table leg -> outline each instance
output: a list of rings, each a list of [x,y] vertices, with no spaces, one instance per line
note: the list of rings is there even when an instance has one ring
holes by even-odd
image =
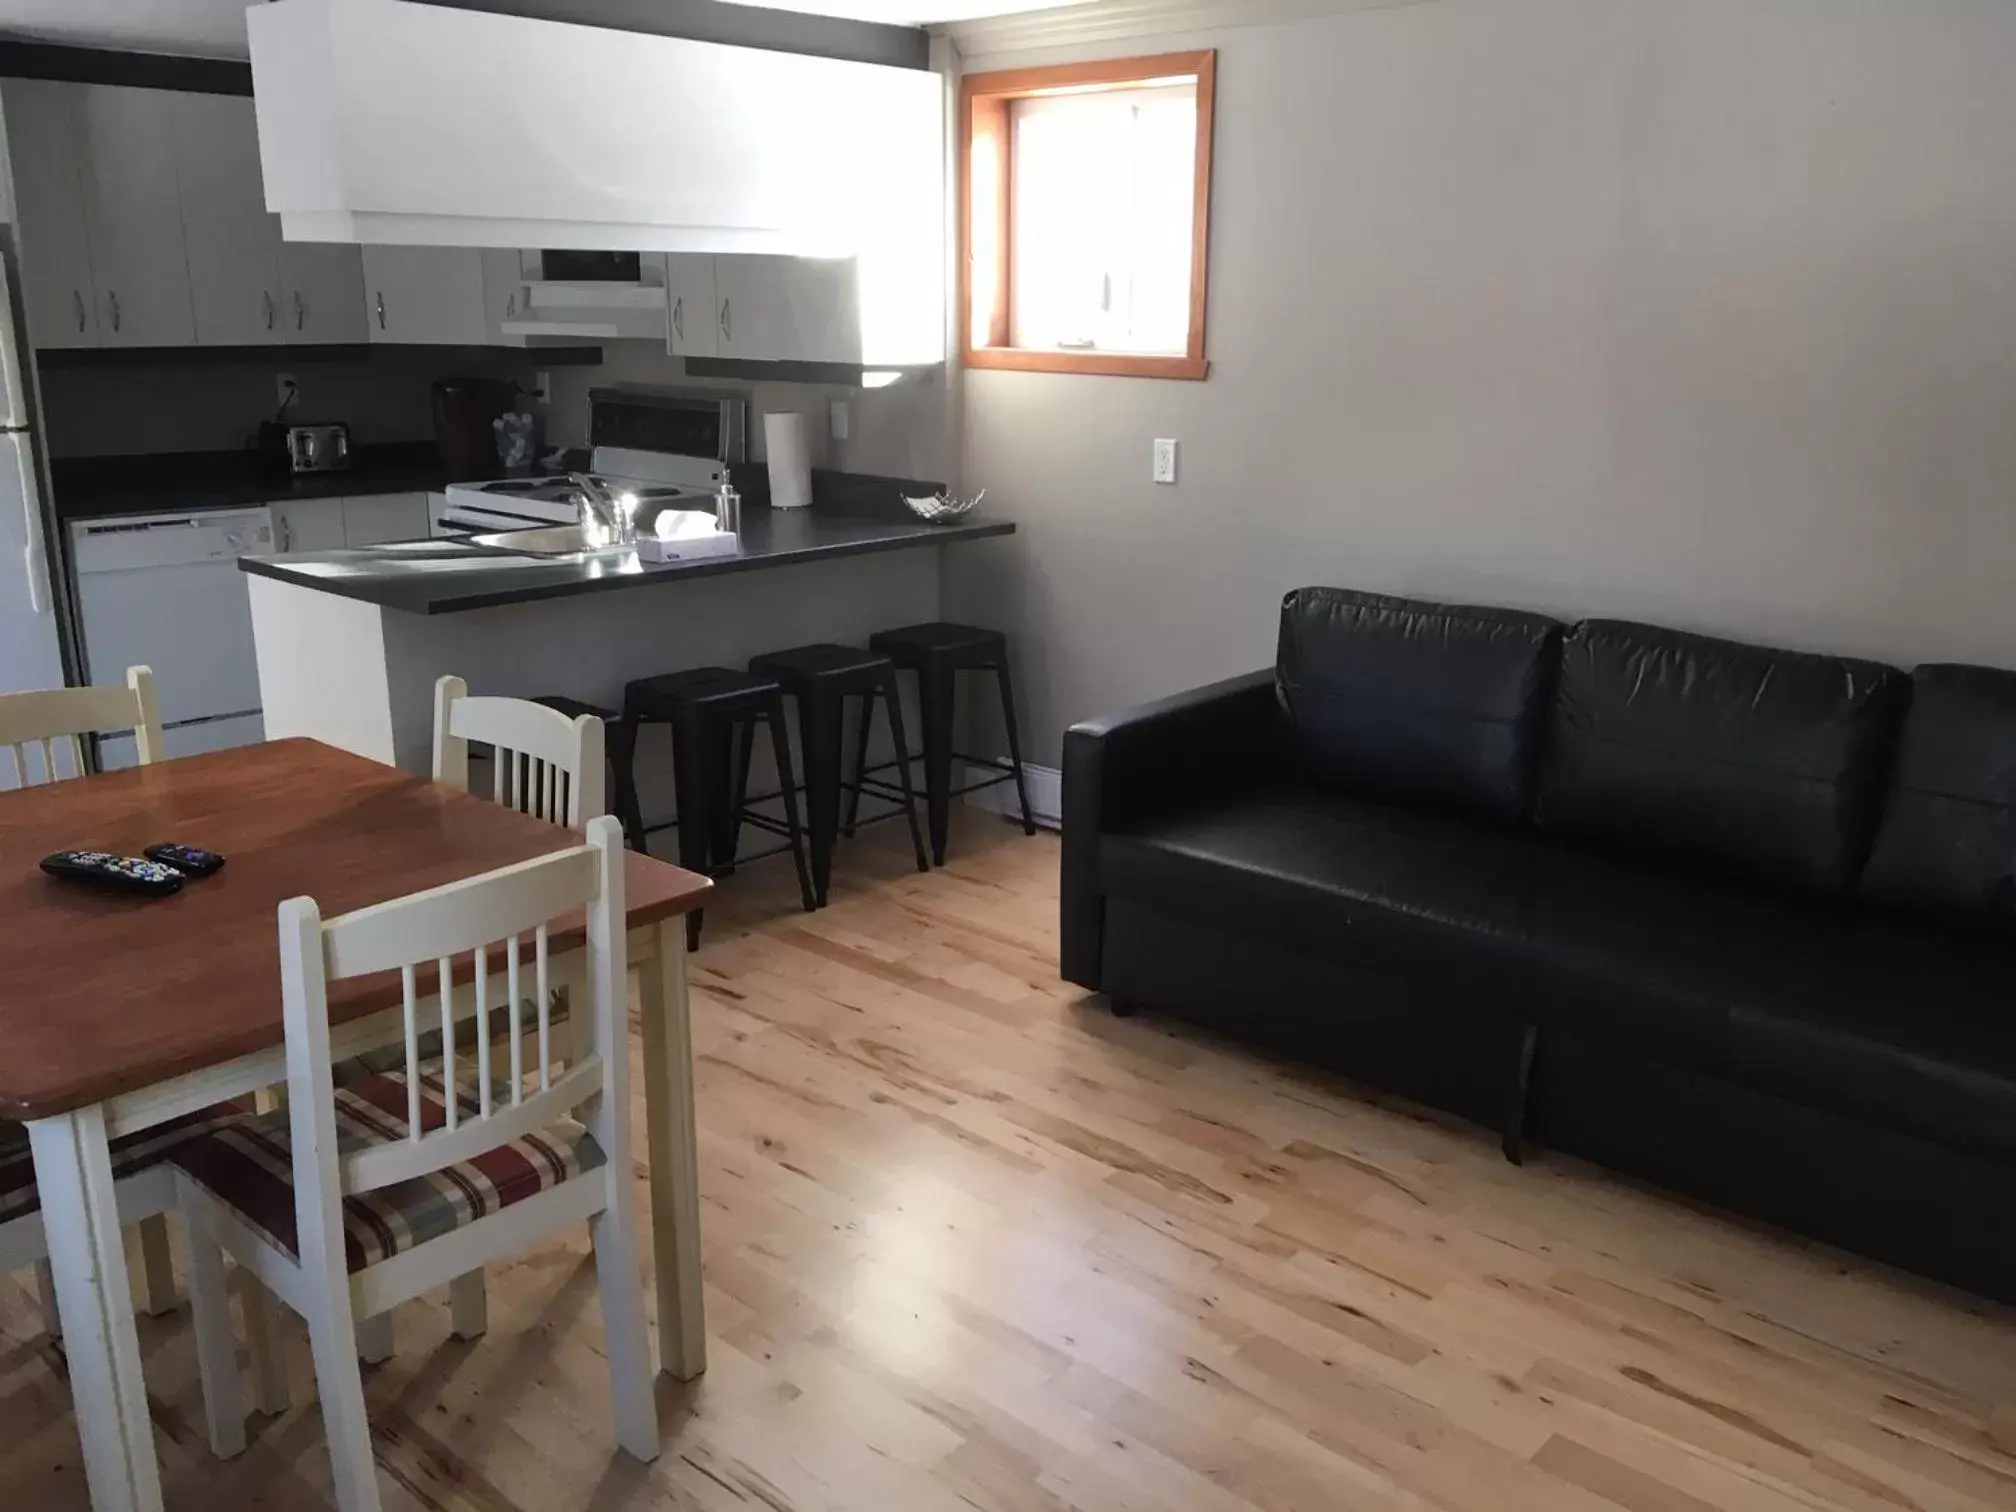
[[[706,1369],[692,1041],[687,986],[685,920],[678,917],[652,926],[653,945],[639,961],[647,1108],[646,1124],[661,1370],[680,1380],[692,1380]]]
[[[161,1316],[175,1309],[178,1301],[174,1285],[173,1268],[165,1215],[158,1214],[139,1222],[138,1226],[141,1254],[141,1308],[151,1316]]]
[[[143,1378],[103,1109],[94,1105],[27,1124],[48,1245],[63,1322],[72,1396],[93,1512],[161,1512],[162,1495]]]

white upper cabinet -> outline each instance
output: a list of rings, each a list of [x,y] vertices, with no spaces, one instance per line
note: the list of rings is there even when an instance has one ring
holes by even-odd
[[[293,344],[363,343],[369,339],[361,250],[354,245],[282,241],[280,248],[280,285],[282,292],[282,321],[287,341]]]
[[[182,211],[171,92],[85,84],[77,88],[74,100],[90,259],[99,301],[101,344],[108,346],[172,346],[193,344],[195,333],[189,266],[183,240]]]
[[[856,264],[851,260],[812,260],[762,255],[720,257],[715,262],[717,356],[758,361],[795,361],[852,364],[864,361]]]
[[[372,342],[481,346],[490,341],[481,252],[470,248],[367,246],[362,249],[368,335]]]
[[[484,249],[479,257],[486,315],[485,343],[503,346],[526,346],[530,341],[525,335],[505,332],[506,322],[523,322],[530,318],[529,284],[537,275],[537,254],[514,249]]]
[[[667,322],[668,350],[673,356],[718,356],[719,330],[715,258],[702,254],[667,254]]]
[[[31,341],[38,348],[94,347],[100,344],[97,295],[92,269],[73,101],[77,86],[57,82],[9,79],[0,84],[13,182],[21,267],[22,295]]]
[[[676,252],[850,255],[886,241],[942,244],[944,80],[923,71],[396,0],[279,0],[246,13],[269,207],[282,213],[291,235],[374,243],[571,247]]]
[[[204,345],[252,345],[288,340],[280,273],[281,241],[278,219],[266,210],[260,181],[255,114],[249,97],[185,92],[168,96],[180,174],[183,238],[186,250],[197,343]]]

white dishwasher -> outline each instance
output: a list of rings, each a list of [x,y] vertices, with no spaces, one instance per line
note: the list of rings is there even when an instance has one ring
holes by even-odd
[[[166,756],[182,756],[258,742],[264,738],[248,591],[237,558],[274,550],[269,509],[257,506],[185,513],[105,518],[73,522],[69,528],[87,675],[93,684],[123,684],[127,667],[141,663],[153,668]],[[106,770],[134,765],[137,753],[130,734],[101,737],[98,760]]]

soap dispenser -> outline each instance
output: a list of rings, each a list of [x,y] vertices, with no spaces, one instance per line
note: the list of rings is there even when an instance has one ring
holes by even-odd
[[[719,487],[714,499],[716,529],[739,537],[741,510],[741,497],[734,487],[729,469],[723,466],[720,476]]]

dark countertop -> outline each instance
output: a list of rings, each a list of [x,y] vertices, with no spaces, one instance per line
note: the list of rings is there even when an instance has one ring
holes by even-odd
[[[1011,522],[969,517],[953,525],[929,525],[906,513],[821,509],[778,511],[745,501],[740,555],[661,564],[639,562],[633,555],[542,560],[447,539],[379,546],[359,550],[242,557],[243,571],[413,614],[443,614],[588,593],[626,589],[886,551],[929,547],[1014,533]]]
[[[64,521],[126,515],[224,508],[309,499],[439,491],[451,481],[431,442],[357,445],[350,470],[279,478],[260,470],[245,452],[166,453],[143,456],[55,459],[51,468],[56,515]]]

